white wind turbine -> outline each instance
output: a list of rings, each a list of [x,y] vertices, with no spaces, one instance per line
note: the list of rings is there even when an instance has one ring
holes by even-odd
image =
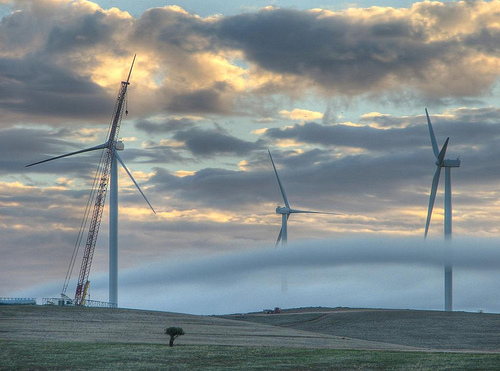
[[[429,204],[424,237],[426,238],[428,233],[432,212],[436,196],[441,170],[444,166],[445,170],[445,194],[444,207],[445,211],[444,216],[444,236],[446,241],[450,241],[452,237],[452,205],[451,198],[452,194],[451,185],[451,168],[460,166],[460,159],[449,160],[445,159],[446,150],[448,145],[449,137],[448,137],[440,150],[439,150],[427,109],[425,109],[431,140],[433,151],[436,158],[436,164],[437,168],[432,183]],[[451,251],[448,247],[446,253],[445,272],[444,276],[445,282],[445,311],[452,311],[453,306],[452,301],[452,269],[451,256]]]
[[[118,170],[117,161],[120,163],[136,187],[153,212],[156,214],[154,209],[137,183],[121,158],[117,152],[124,149],[124,142],[118,141],[112,149],[113,155],[111,164],[109,194],[109,303],[118,304]],[[40,161],[25,166],[28,167],[58,159],[82,153],[98,150],[110,150],[109,141],[97,146]]]
[[[277,214],[281,214],[282,218],[282,226],[277,239],[276,246],[281,242],[282,246],[287,244],[287,222],[290,215],[296,213],[321,214],[325,214],[340,215],[335,213],[299,210],[290,208],[290,205],[287,198],[285,191],[278,175],[278,173],[271,154],[269,150],[268,151],[274,170],[285,205],[284,207],[277,206],[276,211]]]
[[[110,159],[109,178],[109,191],[110,195],[109,212],[109,303],[118,305],[118,168],[117,161],[120,163],[153,212],[156,213],[130,172],[117,152],[124,149],[124,143],[117,140],[119,130],[124,106],[124,102],[130,77],[135,60],[135,55],[127,80],[122,82],[122,86],[117,101],[109,131],[108,138],[105,143],[96,146],[62,155],[26,165],[26,167],[40,164],[58,159],[96,150],[102,150],[101,160],[106,157]],[[95,245],[100,222],[100,215],[102,215],[102,210],[106,193],[107,183],[105,171],[98,169],[95,182],[105,184],[100,188],[101,193],[97,193],[96,207],[92,216],[94,224],[97,224],[95,235],[92,242]],[[63,288],[63,295],[64,295],[70,278],[68,276]],[[90,263],[89,262],[85,273],[87,277],[90,269]],[[81,291],[81,287],[77,287],[77,296]],[[90,255],[90,262],[92,259],[92,255]],[[84,256],[84,260],[89,258]],[[82,271],[84,266],[82,262]],[[100,175],[101,179],[97,179]]]

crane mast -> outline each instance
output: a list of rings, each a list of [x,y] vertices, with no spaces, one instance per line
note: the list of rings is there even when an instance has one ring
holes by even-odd
[[[97,190],[95,194],[95,201],[89,226],[89,230],[87,238],[74,300],[74,305],[82,305],[85,299],[83,296],[85,292],[85,287],[87,284],[94,252],[100,225],[102,218],[110,175],[112,161],[115,154],[115,149],[118,138],[120,126],[125,105],[124,104],[131,73],[133,68],[136,56],[135,55],[126,82],[122,80],[110,125],[108,139],[106,143],[105,154],[101,160],[100,169],[97,174],[98,180]]]

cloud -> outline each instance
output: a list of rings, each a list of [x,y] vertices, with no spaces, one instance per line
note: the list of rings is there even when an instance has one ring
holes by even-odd
[[[77,156],[43,164],[26,169],[26,165],[41,160],[88,147],[87,142],[76,144],[71,140],[71,130],[62,129],[52,131],[19,127],[0,129],[0,172],[6,175],[11,174],[46,173],[57,173],[61,175],[77,174],[85,178],[92,174],[95,169],[98,159],[95,154],[84,154]]]
[[[267,307],[336,306],[429,309],[442,309],[442,279],[443,263],[445,258],[443,241],[425,241],[421,239],[340,239],[335,240],[301,241],[279,249],[259,248],[204,257],[176,258],[163,261],[154,261],[122,272],[120,276],[120,303],[128,307],[167,310],[199,314],[205,314],[259,311]],[[496,247],[499,241],[484,239],[453,241],[453,253],[455,310],[461,310],[499,312],[500,308],[489,290],[483,290],[478,295],[477,286],[495,290],[492,283],[499,272],[500,256]],[[92,281],[93,298],[99,296],[106,297],[107,279],[98,273]],[[50,296],[50,284],[27,291],[34,296],[39,296],[42,291]],[[281,279],[284,274],[289,282],[288,291],[281,292]]]
[[[171,146],[173,151],[178,151],[182,149],[187,150],[196,157],[211,157],[217,155],[233,155],[240,156],[247,155],[253,151],[260,150],[263,148],[263,141],[259,139],[255,142],[246,141],[238,138],[232,135],[220,125],[215,124],[213,129],[204,129],[196,125],[196,121],[188,118],[176,118],[169,119],[164,123],[154,123],[147,121],[143,121],[136,123],[135,127],[151,135],[162,134],[167,134],[171,137],[163,139],[161,142],[166,146]]]
[[[425,114],[401,117],[375,112],[360,116],[359,123],[346,122],[342,123],[324,124],[309,121],[281,128],[270,128],[263,133],[264,137],[270,140],[292,140],[296,142],[331,147],[348,147],[365,151],[370,151],[373,155],[377,152],[398,151],[405,149],[412,152],[418,151],[428,146],[430,142]],[[468,146],[467,151],[471,151],[470,146],[478,147],[487,146],[499,139],[496,124],[500,118],[499,110],[492,108],[459,108],[447,110],[444,114],[433,115],[430,111],[430,116],[438,140],[443,142],[446,137],[450,136],[450,149]]]
[[[154,164],[141,186],[146,185],[148,197],[164,210],[195,210],[202,215],[215,212],[224,214],[236,223],[248,223],[256,227],[261,223],[273,223],[275,205],[282,202],[266,149],[268,144],[286,138],[303,143],[302,149],[271,148],[282,180],[292,205],[297,208],[346,213],[346,218],[333,218],[327,226],[306,222],[300,223],[299,235],[313,227],[314,234],[331,233],[388,233],[419,234],[424,224],[429,191],[435,166],[424,114],[406,117],[371,115],[364,115],[357,124],[321,124],[310,122],[281,129],[269,129],[260,140],[253,142],[234,136],[219,126],[204,128],[205,123],[175,119],[140,123],[155,140],[144,143],[144,148],[127,148],[122,156],[131,170],[143,170],[141,164]],[[488,219],[485,213],[496,214],[494,201],[498,195],[496,174],[500,169],[498,158],[500,149],[496,126],[498,111],[489,108],[473,109],[461,108],[431,115],[439,144],[450,134],[449,159],[461,155],[462,167],[453,171],[455,230],[459,233],[490,235],[497,230],[494,217]],[[62,142],[56,133],[35,132],[18,130],[4,135],[5,159],[15,157],[17,163],[5,160],[5,174],[29,174],[24,167],[26,163],[67,152],[75,148],[72,137],[64,137]],[[83,180],[76,178],[77,188],[90,178],[96,164],[83,157],[74,157],[31,169],[41,174],[47,173],[65,176],[87,174]],[[439,191],[431,233],[440,233],[441,191]],[[55,186],[54,181],[37,175],[37,180],[23,178],[22,183],[29,185],[41,184]],[[206,159],[227,156],[225,163],[217,163],[217,168]],[[243,206],[247,212],[237,220],[233,217]],[[30,152],[24,153],[20,148],[28,148]],[[271,240],[275,233],[270,229]]]
[[[365,126],[363,127],[339,124],[325,125],[312,122],[308,122],[304,124],[297,124],[291,127],[281,128],[274,128],[268,129],[265,133],[265,137],[274,140],[281,140],[288,139],[300,143],[306,143],[331,147],[335,146],[356,148],[361,149],[367,149],[372,151],[383,150],[390,148],[406,146],[410,143],[414,144],[419,142],[423,143],[424,139],[422,135],[414,130],[412,134],[410,130],[392,129],[386,130],[382,130]]]
[[[280,111],[280,115],[285,118],[287,118],[293,120],[298,120],[302,121],[309,120],[321,119],[323,118],[323,114],[319,112],[310,111],[310,110],[299,109],[295,109],[290,112],[291,111],[284,110]]]
[[[193,128],[176,132],[173,136],[174,139],[185,143],[186,148],[190,150],[195,156],[211,156],[217,154],[233,155],[232,154],[241,156],[255,150],[262,149],[260,142],[253,143],[239,139],[231,135],[220,127],[216,127],[216,129],[205,129]]]
[[[31,54],[20,58],[0,58],[0,109],[14,112],[21,115],[51,116],[93,118],[98,117],[104,113],[108,113],[113,102],[102,88],[85,77],[80,76],[68,69],[54,66],[41,55]]]
[[[110,109],[113,105],[114,93],[98,82],[94,73],[101,67],[102,59],[111,54],[120,54],[119,49],[109,46],[123,44],[119,40],[125,21],[120,12],[112,11],[104,11],[91,2],[66,0],[62,1],[43,0],[35,2],[17,1],[13,2],[15,11],[3,17],[0,23],[0,44],[2,51],[0,58],[0,106],[3,111],[13,113],[16,117],[30,115],[35,117],[46,116],[57,118],[78,117],[93,120],[109,115]]]
[[[4,16],[0,23],[0,106],[3,111],[15,115],[66,117],[86,117],[92,121],[107,114],[115,93],[116,82],[125,77],[133,53],[139,54],[134,76],[138,113],[144,116],[167,111],[173,112],[227,115],[233,113],[252,115],[259,111],[265,117],[279,94],[296,98],[311,92],[337,97],[371,96],[374,100],[414,93],[428,100],[482,96],[491,90],[500,73],[497,49],[492,41],[497,33],[494,15],[498,10],[498,2],[418,2],[409,8],[353,8],[337,12],[316,9],[307,11],[282,8],[267,8],[257,12],[231,16],[199,17],[174,6],[149,9],[137,19],[115,8],[106,11],[92,2],[43,0],[35,2],[15,1],[13,12]]]
[[[191,163],[196,162],[192,159],[181,155],[178,150],[171,148],[168,144],[153,142],[147,142],[145,148],[141,149],[131,148],[126,148],[124,152],[121,156],[126,163],[133,162],[140,164],[162,164],[162,165],[170,163]]]
[[[236,210],[243,205],[247,205],[251,203],[261,202],[267,199],[266,193],[262,192],[265,189],[271,191],[272,183],[272,172],[266,174],[259,172],[233,171],[224,169],[209,168],[196,171],[193,175],[182,177],[182,178],[175,176],[170,172],[159,168],[149,182],[155,187],[155,192],[167,192],[171,194],[175,194],[178,202],[173,201],[172,206],[186,208],[187,204],[183,200],[190,200],[189,204],[199,207],[215,208],[221,210]],[[255,189],[261,189],[259,193],[254,192]]]
[[[193,128],[194,124],[193,120],[186,118],[172,118],[163,123],[157,123],[146,120],[141,121],[136,123],[135,126],[138,129],[150,134],[168,133],[189,128]]]
[[[243,51],[248,60],[273,73],[292,75],[306,79],[332,93],[351,96],[371,92],[379,94],[390,89],[416,89],[428,97],[452,97],[480,95],[490,88],[497,78],[499,71],[495,61],[498,56],[488,48],[484,48],[480,41],[489,40],[472,36],[481,35],[493,25],[492,18],[483,15],[497,8],[498,4],[490,2],[458,3],[427,3],[415,3],[410,9],[399,9],[375,7],[364,9],[359,8],[338,12],[319,10],[302,11],[276,8],[264,9],[257,13],[248,13],[223,18],[217,25],[218,37],[224,45]],[[470,43],[465,46],[460,40],[470,37],[479,44]]]
[[[194,92],[185,93],[185,94],[174,95],[166,107],[168,111],[176,113],[179,112],[184,113],[188,112],[199,113],[221,113],[228,112],[228,108],[231,106],[231,102],[225,100],[222,94],[221,90],[216,87],[211,87],[213,88],[199,90]]]

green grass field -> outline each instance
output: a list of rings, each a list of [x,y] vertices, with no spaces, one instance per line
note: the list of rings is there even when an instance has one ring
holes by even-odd
[[[284,311],[278,315],[267,315],[259,313],[219,317],[211,316],[198,316],[176,313],[120,309],[37,306],[0,306],[0,370],[225,370],[325,370],[500,370],[500,314],[451,313],[424,311],[358,309],[304,308]],[[168,337],[163,330],[170,326],[182,327],[187,334],[177,339],[173,348],[168,347]]]
[[[180,344],[170,348],[166,344],[96,343],[68,342],[12,341],[0,340],[0,370],[41,370],[45,369],[100,370],[110,369],[123,370],[166,369],[205,370],[244,369],[267,370],[271,369],[290,370],[321,369],[340,370],[500,370],[500,354],[443,353],[439,352],[406,352],[312,349],[263,347],[252,347],[197,345],[184,345]]]

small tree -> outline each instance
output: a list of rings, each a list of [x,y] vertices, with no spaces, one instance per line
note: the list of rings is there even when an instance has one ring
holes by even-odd
[[[173,347],[174,340],[178,337],[185,334],[182,328],[178,327],[170,327],[165,330],[165,333],[170,336],[169,346],[172,347]]]

